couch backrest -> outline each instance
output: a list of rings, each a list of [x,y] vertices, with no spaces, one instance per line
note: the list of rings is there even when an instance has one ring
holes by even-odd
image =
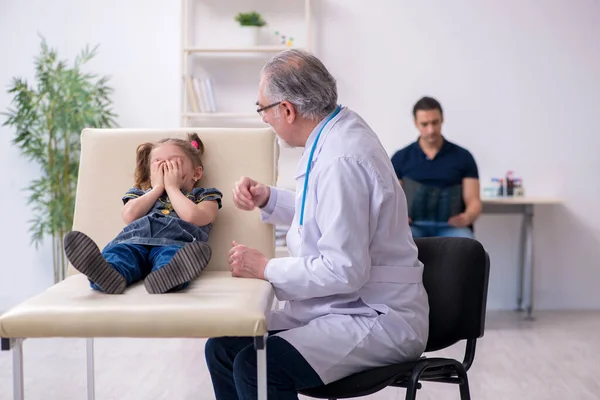
[[[176,137],[185,138],[188,132],[196,132],[205,144],[203,185],[207,187],[215,187],[223,193],[223,206],[219,213],[209,240],[213,256],[207,270],[228,270],[227,253],[233,240],[259,249],[269,257],[274,256],[274,227],[261,223],[258,210],[248,212],[237,210],[232,201],[233,184],[242,176],[248,176],[267,184],[274,184],[276,179],[276,159],[277,145],[273,131],[263,128],[178,128],[169,130],[127,129],[86,129],[82,132],[81,141],[82,146],[73,229],[86,233],[102,248],[125,226],[121,218],[122,196],[133,184],[133,176],[137,145],[147,141],[157,141],[166,137]],[[78,273],[70,265],[69,274]]]

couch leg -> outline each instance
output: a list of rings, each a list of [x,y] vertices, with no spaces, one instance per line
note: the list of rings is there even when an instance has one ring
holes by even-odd
[[[95,381],[94,358],[94,338],[86,338],[86,347],[87,369],[87,400],[95,400]]]
[[[267,335],[263,336],[254,338],[254,345],[257,352],[257,380],[258,400],[267,400],[267,369],[266,346],[266,341]]]
[[[13,357],[13,396],[14,400],[24,400],[24,390],[23,367],[23,339],[12,339],[10,344],[12,349]]]

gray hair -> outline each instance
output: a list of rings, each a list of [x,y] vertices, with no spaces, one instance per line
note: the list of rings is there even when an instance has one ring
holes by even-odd
[[[337,90],[336,81],[319,59],[307,51],[295,49],[290,49],[277,54],[268,61],[261,70],[261,76],[267,76],[265,95],[273,102],[286,100],[293,104],[302,117],[313,120],[317,120],[334,111],[337,105]]]

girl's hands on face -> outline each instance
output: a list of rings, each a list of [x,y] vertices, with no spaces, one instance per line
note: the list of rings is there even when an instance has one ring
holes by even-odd
[[[172,189],[179,190],[184,186],[182,161],[178,157],[177,159],[164,162],[164,179],[166,189]]]
[[[151,172],[150,176],[151,182],[151,187],[154,189],[163,190],[165,189],[164,172],[164,162],[160,161],[154,161],[151,165]]]

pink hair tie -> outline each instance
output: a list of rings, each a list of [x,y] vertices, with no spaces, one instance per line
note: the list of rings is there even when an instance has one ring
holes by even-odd
[[[193,144],[191,145],[197,149],[199,148],[199,145],[197,141],[193,141],[189,143]]]

